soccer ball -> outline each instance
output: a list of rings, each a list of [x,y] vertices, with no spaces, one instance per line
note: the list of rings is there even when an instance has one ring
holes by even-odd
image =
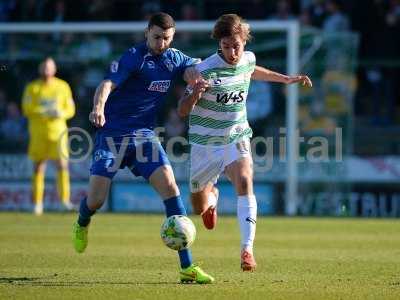
[[[165,220],[161,227],[161,238],[166,246],[172,249],[177,251],[188,248],[192,245],[196,237],[196,229],[193,223],[187,216],[181,215],[174,215],[165,219]]]

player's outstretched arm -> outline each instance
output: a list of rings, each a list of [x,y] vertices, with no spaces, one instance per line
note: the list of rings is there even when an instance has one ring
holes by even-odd
[[[312,82],[309,77],[305,75],[289,76],[276,72],[272,71],[260,66],[256,66],[254,71],[251,77],[252,80],[268,81],[273,82],[286,83],[284,84],[300,83],[308,87],[312,87]]]
[[[201,97],[203,92],[207,89],[208,85],[208,82],[203,79],[200,79],[194,84],[193,88],[187,88],[187,89],[184,96],[179,100],[178,108],[177,112],[180,117],[185,117],[190,114],[197,102]]]
[[[104,112],[105,104],[109,95],[114,88],[116,87],[114,83],[110,80],[103,80],[96,89],[93,102],[93,107],[92,111],[89,115],[89,119],[92,124],[97,127],[103,127],[106,121],[105,119]]]

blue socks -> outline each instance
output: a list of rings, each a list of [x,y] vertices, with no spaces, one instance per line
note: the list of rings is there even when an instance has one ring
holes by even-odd
[[[187,215],[186,212],[185,208],[181,199],[180,196],[177,196],[164,200],[164,203],[167,217],[174,215]],[[188,249],[183,249],[185,250],[178,251],[179,256],[181,265],[182,268],[186,268],[190,266],[192,263],[192,258],[191,251]]]
[[[186,215],[186,211],[180,196],[177,196],[164,200],[164,203],[167,217],[174,215]],[[95,214],[96,211],[90,210],[87,205],[87,200],[85,197],[80,203],[78,223],[79,225],[84,227],[88,226],[90,222],[91,216]],[[182,268],[186,268],[192,265],[192,257],[190,249],[185,249],[178,252],[179,256],[181,265]]]
[[[88,208],[87,203],[87,199],[86,197],[81,201],[79,211],[79,216],[78,221],[77,221],[79,225],[85,227],[89,225],[91,217],[97,211],[93,211]]]
[[[169,217],[173,215],[187,215],[186,212],[185,208],[181,199],[180,196],[177,196],[164,200],[164,204],[166,208],[166,216]]]

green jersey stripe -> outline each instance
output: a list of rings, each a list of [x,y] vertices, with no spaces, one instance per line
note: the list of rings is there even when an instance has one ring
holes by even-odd
[[[223,129],[242,123],[246,122],[247,120],[246,116],[244,116],[237,120],[232,121],[230,120],[218,120],[211,118],[207,117],[203,117],[196,115],[190,115],[189,126],[198,125],[204,127],[216,129]]]
[[[224,77],[229,77],[239,75],[245,73],[251,72],[254,70],[255,66],[255,62],[233,68],[213,68],[205,70],[201,72],[202,76],[206,79]]]
[[[237,112],[242,111],[245,107],[245,103],[234,104],[228,105],[219,104],[216,102],[210,101],[203,98],[202,98],[195,104],[198,106],[202,108],[218,112]]]
[[[192,143],[204,145],[209,145],[213,146],[230,144],[231,143],[244,137],[251,137],[252,133],[252,132],[251,128],[246,128],[243,132],[236,134],[235,134],[228,136],[215,136],[205,135],[193,134],[189,134],[189,142]]]

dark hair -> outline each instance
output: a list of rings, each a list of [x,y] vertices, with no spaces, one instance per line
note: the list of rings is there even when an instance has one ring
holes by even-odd
[[[173,18],[169,14],[161,12],[159,12],[152,15],[151,16],[148,23],[148,28],[150,28],[155,25],[165,30],[169,29],[170,28],[175,28],[175,22]]]
[[[340,0],[329,0],[328,3],[330,3],[336,6],[337,6],[338,9],[341,10],[343,9],[343,2]]]
[[[241,37],[246,41],[247,41],[251,38],[249,25],[239,16],[235,14],[224,14],[217,20],[211,35],[212,38],[219,40],[225,37],[230,37],[236,34],[240,34]]]

